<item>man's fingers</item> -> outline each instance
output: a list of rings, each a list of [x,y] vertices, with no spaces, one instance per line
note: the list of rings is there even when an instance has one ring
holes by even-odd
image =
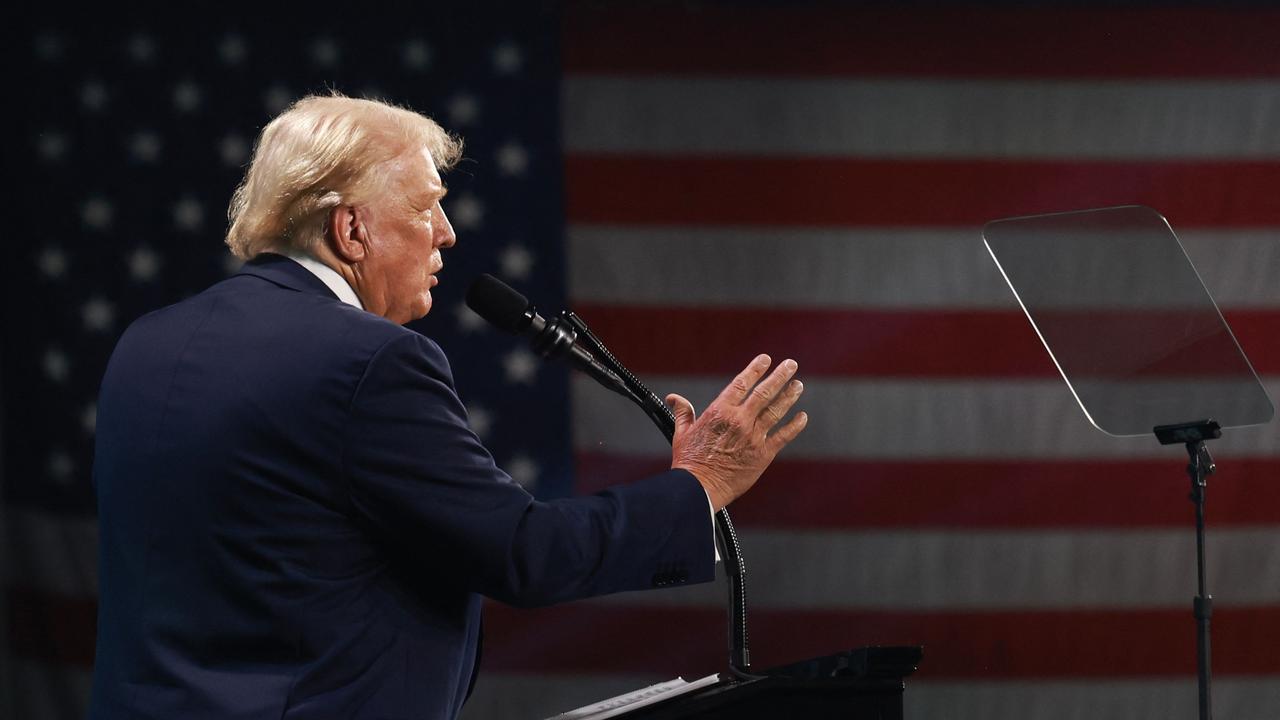
[[[807,424],[809,416],[803,411],[796,414],[791,420],[771,434],[767,441],[770,446],[770,450],[775,454],[797,437]]]
[[[803,390],[803,383],[797,379],[793,379],[786,386],[765,409],[761,414],[761,418],[765,421],[767,430],[775,426],[782,419],[798,400]]]
[[[765,354],[761,354],[752,360],[730,383],[721,393],[719,397],[734,405],[741,404],[771,364],[771,358]]]
[[[791,378],[795,375],[797,368],[797,362],[789,359],[784,361],[766,378],[757,385],[743,403],[744,407],[750,412],[757,414],[761,412],[771,403],[775,400]]]

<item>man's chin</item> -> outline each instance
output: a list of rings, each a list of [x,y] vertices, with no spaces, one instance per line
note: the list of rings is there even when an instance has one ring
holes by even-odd
[[[409,322],[421,319],[429,313],[433,305],[433,300],[429,290],[417,301],[411,309]]]

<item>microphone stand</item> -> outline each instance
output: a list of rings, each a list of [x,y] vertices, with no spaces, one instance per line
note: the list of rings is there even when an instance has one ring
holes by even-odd
[[[559,346],[576,344],[587,347],[607,372],[594,371],[588,373],[603,386],[628,398],[642,409],[670,442],[674,437],[675,418],[670,408],[619,361],[590,330],[582,319],[570,311],[565,311],[549,322],[550,336],[558,339],[551,344]],[[740,679],[752,679],[759,677],[751,673],[748,643],[745,578],[745,565],[736,531],[726,508],[715,512],[716,537],[725,568],[729,598],[728,621],[729,673]],[[554,348],[537,348],[544,354],[553,354]]]

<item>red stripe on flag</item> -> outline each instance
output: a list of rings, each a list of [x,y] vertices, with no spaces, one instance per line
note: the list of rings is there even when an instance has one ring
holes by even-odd
[[[1194,625],[1189,602],[1186,610],[951,612],[929,613],[801,610],[758,610],[750,613],[753,661],[762,668],[866,645],[924,645],[924,660],[916,677],[923,679],[1108,678],[1194,675]],[[491,603],[486,610],[484,670],[579,673],[647,673],[701,675],[725,667],[724,614],[712,608],[674,608],[576,604],[523,612]],[[1213,625],[1213,667],[1216,676],[1280,674],[1280,653],[1276,653],[1276,638],[1280,638],[1280,607],[1239,608],[1217,607]]]
[[[1128,204],[1148,205],[1164,213],[1175,228],[1198,226],[1237,227],[1280,225],[1280,206],[1274,191],[1280,184],[1280,162],[1212,161],[1086,162],[727,157],[570,154],[566,159],[567,215],[571,223],[717,226],[935,226],[978,225],[1003,217]]]
[[[91,668],[94,658],[97,622],[97,603],[93,597],[63,595],[26,588],[7,588],[8,615],[7,620],[10,647],[15,656],[55,663]]]
[[[806,376],[926,377],[973,378],[1053,377],[1060,375],[1023,312],[1006,310],[926,311],[680,307],[648,307],[578,304],[574,307],[612,351],[639,373],[734,376],[750,358],[761,352],[796,359]],[[1280,373],[1280,310],[1241,310],[1227,312],[1226,318],[1259,374]],[[1237,359],[1220,364],[1232,374],[1248,372]],[[1218,345],[1231,348],[1223,336]],[[1100,343],[1101,347],[1116,347],[1115,343]],[[1205,371],[1215,366],[1205,362]]]
[[[807,8],[784,5],[771,8],[713,7],[578,8],[566,14],[563,65],[567,73],[792,76],[911,76],[1025,78],[1258,78],[1280,76],[1280,55],[1274,51],[1280,14],[1272,10],[1133,10],[981,8],[863,9],[843,7]]]
[[[1115,528],[1188,528],[1192,520],[1193,507],[1186,497],[1185,459],[1170,450],[1168,459],[1102,461],[1098,460],[1010,461],[987,460],[873,461],[779,458],[751,491],[731,505],[733,516],[743,527],[808,530],[862,530],[871,528],[998,529]],[[1280,525],[1280,459],[1232,459],[1221,464],[1208,492],[1207,514],[1212,527]],[[587,494],[664,470],[670,465],[669,459],[580,452],[576,457],[579,494]],[[1091,486],[1105,489],[1105,498],[1081,489]]]
[[[1192,623],[1189,610],[1036,611],[925,613],[800,610],[753,611],[750,624],[758,666],[763,667],[868,644],[922,644],[927,649],[919,677],[989,678],[1190,676],[1194,671]],[[490,602],[486,610],[486,671],[605,673],[707,673],[723,664],[723,615],[713,608],[674,608],[572,604],[523,612]],[[16,656],[90,668],[94,652],[96,607],[94,601],[19,589],[8,590],[10,644]],[[1280,607],[1215,608],[1213,657],[1215,673],[1222,675],[1280,674],[1280,653],[1275,653],[1275,638],[1280,637]]]

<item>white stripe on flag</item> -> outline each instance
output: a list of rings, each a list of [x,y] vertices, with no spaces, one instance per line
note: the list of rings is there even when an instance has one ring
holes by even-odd
[[[840,156],[938,158],[1055,158],[1069,159],[1280,158],[1280,84],[1273,80],[1255,81],[1104,82],[1045,81],[710,78],[640,78],[569,76],[562,89],[563,135],[568,153],[621,152],[653,154],[723,154],[769,156]]]
[[[62,514],[30,509],[18,509],[12,506],[4,512],[4,536],[0,548],[0,581],[7,587],[26,587],[67,596],[96,597],[98,584],[97,561],[98,534],[96,517]]]
[[[990,682],[936,683],[908,679],[904,703],[904,716],[915,719],[945,718],[949,720],[989,720],[993,718],[1016,718],[1020,720],[1194,720],[1197,716],[1197,687],[1195,679],[1132,681],[1127,680],[1060,682]],[[1216,717],[1238,720],[1260,720],[1280,717],[1280,691],[1274,678],[1220,678],[1213,681],[1213,706]]]
[[[809,532],[744,529],[739,533],[756,582],[750,586],[752,607],[832,609],[1127,608],[1182,607],[1194,588],[1194,537],[1189,529],[1128,530],[924,531]],[[1273,528],[1211,528],[1207,562],[1213,573],[1213,591],[1220,603],[1235,606],[1280,604],[1280,551]],[[97,541],[93,520],[77,520],[54,514],[31,511],[20,513],[19,525],[41,535],[76,535],[83,538],[75,551],[42,556],[43,571],[19,576],[24,588],[67,596],[95,597],[96,585],[85,586],[79,568],[96,557]],[[720,607],[724,602],[724,588],[717,582],[660,592],[628,593],[590,601],[610,604]],[[1171,465],[1170,479],[1176,481],[1176,468]]]
[[[33,660],[8,658],[11,671],[13,696],[3,701],[12,704],[14,714],[6,717],[30,719],[83,718],[88,710],[92,677],[88,670]],[[0,705],[0,710],[7,709]]]
[[[1182,448],[1160,447],[1152,437],[1118,438],[1104,435],[1089,424],[1064,382],[1058,379],[977,381],[921,379],[848,380],[805,377],[806,389],[799,406],[811,416],[805,432],[785,451],[788,457],[917,459],[940,458],[1169,458],[1174,473]],[[664,439],[620,398],[595,384],[589,377],[574,376],[571,387],[575,450],[624,455],[670,456]],[[1227,430],[1212,448],[1221,463],[1229,463],[1231,457],[1280,456],[1280,435],[1274,424]],[[656,376],[644,380],[660,397],[672,391],[686,396],[700,412],[732,378]],[[1272,398],[1280,397],[1280,377],[1263,377],[1265,387]]]
[[[1142,531],[1126,530],[983,532],[785,532],[739,529],[749,569],[748,588],[751,607],[763,609],[847,609],[905,611],[1012,609],[1130,609],[1189,608],[1196,588],[1194,532],[1189,522],[1187,529]],[[1235,607],[1280,604],[1280,547],[1271,528],[1210,529],[1206,561],[1213,578],[1212,594],[1220,605]],[[726,590],[722,578],[715,583],[682,587],[663,592],[631,592],[585,602],[645,606],[724,606]]]
[[[1019,307],[984,246],[978,229],[863,229],[633,227],[580,225],[569,227],[569,296],[576,302],[623,305],[692,305],[718,307],[924,309],[1015,308]],[[1179,237],[1214,299],[1223,307],[1280,307],[1280,227],[1241,231],[1219,230],[1178,232]]]

